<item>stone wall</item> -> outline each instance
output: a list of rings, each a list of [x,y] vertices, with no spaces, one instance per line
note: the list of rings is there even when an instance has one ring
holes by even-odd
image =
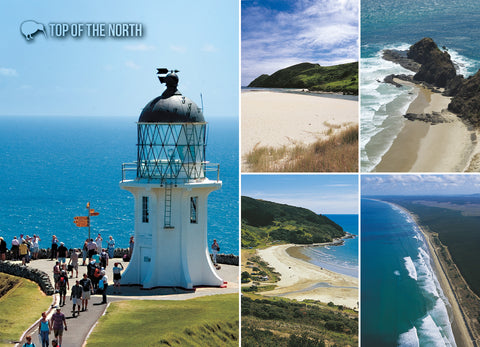
[[[6,261],[0,261],[0,272],[28,279],[37,283],[46,295],[54,295],[54,288],[51,283],[49,276],[44,272],[40,270],[29,267],[24,266]]]

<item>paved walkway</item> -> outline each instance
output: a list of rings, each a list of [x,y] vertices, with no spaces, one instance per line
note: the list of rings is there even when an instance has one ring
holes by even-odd
[[[113,290],[113,275],[112,270],[114,262],[121,262],[125,269],[129,264],[124,262],[119,258],[110,259],[106,272],[109,279],[109,286],[107,292],[107,302],[126,300],[184,300],[209,295],[222,294],[239,293],[239,267],[230,265],[221,264],[221,269],[217,270],[220,277],[227,282],[227,288],[209,287],[196,288],[196,290],[185,290],[178,288],[160,288],[149,290],[143,290],[139,286],[121,287],[121,294],[112,294]],[[62,347],[79,347],[83,345],[87,337],[99,318],[101,317],[107,308],[107,304],[101,304],[102,299],[102,295],[92,295],[91,299],[88,304],[88,310],[75,317],[72,316],[72,305],[70,299],[70,290],[67,294],[66,306],[61,307],[61,311],[65,314],[67,323],[68,330],[64,332]],[[44,260],[37,260],[29,262],[28,267],[40,269],[49,275],[53,285],[53,268],[56,261]],[[37,322],[32,328],[25,332],[24,336],[28,334],[32,335],[32,340],[38,347],[39,343]],[[50,316],[56,310],[53,308],[59,301],[59,295],[55,294],[52,299],[52,305],[49,312]],[[86,272],[86,266],[79,266],[79,280]],[[70,289],[75,283],[75,272],[74,277],[69,279]],[[23,338],[19,346],[22,346],[26,339]],[[53,333],[50,336],[50,341],[54,338]]]

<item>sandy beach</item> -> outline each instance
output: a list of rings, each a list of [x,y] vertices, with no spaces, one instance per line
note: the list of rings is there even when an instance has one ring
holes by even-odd
[[[330,271],[319,267],[297,258],[291,257],[286,250],[291,247],[296,247],[296,245],[290,244],[284,245],[274,246],[261,250],[257,250],[258,255],[278,272],[281,274],[281,280],[277,283],[277,289],[262,293],[268,296],[281,296],[300,301],[306,299],[318,300],[326,303],[331,302],[337,305],[343,305],[352,308],[358,309],[359,295],[359,282],[357,278],[352,277]]]
[[[381,162],[375,167],[374,171],[379,172],[452,172],[475,171],[478,159],[475,154],[480,153],[480,149],[477,143],[477,134],[475,130],[455,115],[447,110],[451,98],[431,91],[421,86],[399,80],[394,81],[399,83],[414,86],[417,90],[418,94],[416,98],[410,105],[407,113],[426,113],[439,112],[447,121],[443,123],[433,125],[429,123],[417,120],[411,121],[406,119],[402,129],[390,148],[382,158]]]
[[[446,273],[443,268],[442,263],[435,249],[432,244],[431,235],[424,230],[418,223],[416,216],[400,206],[395,204],[399,208],[409,214],[415,222],[421,231],[428,245],[431,257],[438,280],[442,288],[443,292],[447,298],[451,306],[451,314],[453,317],[452,328],[457,346],[474,346],[471,340],[469,332],[462,311]]]
[[[308,144],[314,142],[318,139],[328,137],[327,133],[330,128],[336,132],[352,125],[358,124],[358,101],[348,100],[338,98],[299,94],[264,91],[248,91],[241,94],[241,151],[242,157],[257,146],[266,146],[277,147],[294,145],[298,143]]]

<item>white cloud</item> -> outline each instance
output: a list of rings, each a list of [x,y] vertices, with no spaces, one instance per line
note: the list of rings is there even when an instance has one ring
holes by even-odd
[[[187,47],[183,46],[175,45],[171,45],[170,48],[173,52],[180,53],[182,54],[187,52]]]
[[[155,46],[151,45],[147,45],[142,43],[140,44],[132,45],[128,45],[124,47],[126,50],[133,51],[150,51],[155,50]]]
[[[131,69],[137,70],[140,69],[140,66],[135,63],[136,62],[130,61],[126,61],[125,64],[125,66]]]
[[[0,75],[7,76],[17,76],[17,71],[15,69],[9,68],[0,67]]]

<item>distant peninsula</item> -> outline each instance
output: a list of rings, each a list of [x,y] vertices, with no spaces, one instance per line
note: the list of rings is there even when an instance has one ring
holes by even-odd
[[[251,82],[247,87],[268,88],[283,88],[306,89],[310,91],[341,93],[349,95],[358,95],[358,62],[349,63],[327,67],[305,62],[288,67],[277,71],[271,75],[263,74]]]
[[[242,195],[241,202],[242,236],[242,247],[254,247],[280,241],[299,244],[308,244],[330,242],[336,239],[346,236],[346,232],[337,224],[325,216],[317,214],[307,209],[263,200],[254,199]]]

